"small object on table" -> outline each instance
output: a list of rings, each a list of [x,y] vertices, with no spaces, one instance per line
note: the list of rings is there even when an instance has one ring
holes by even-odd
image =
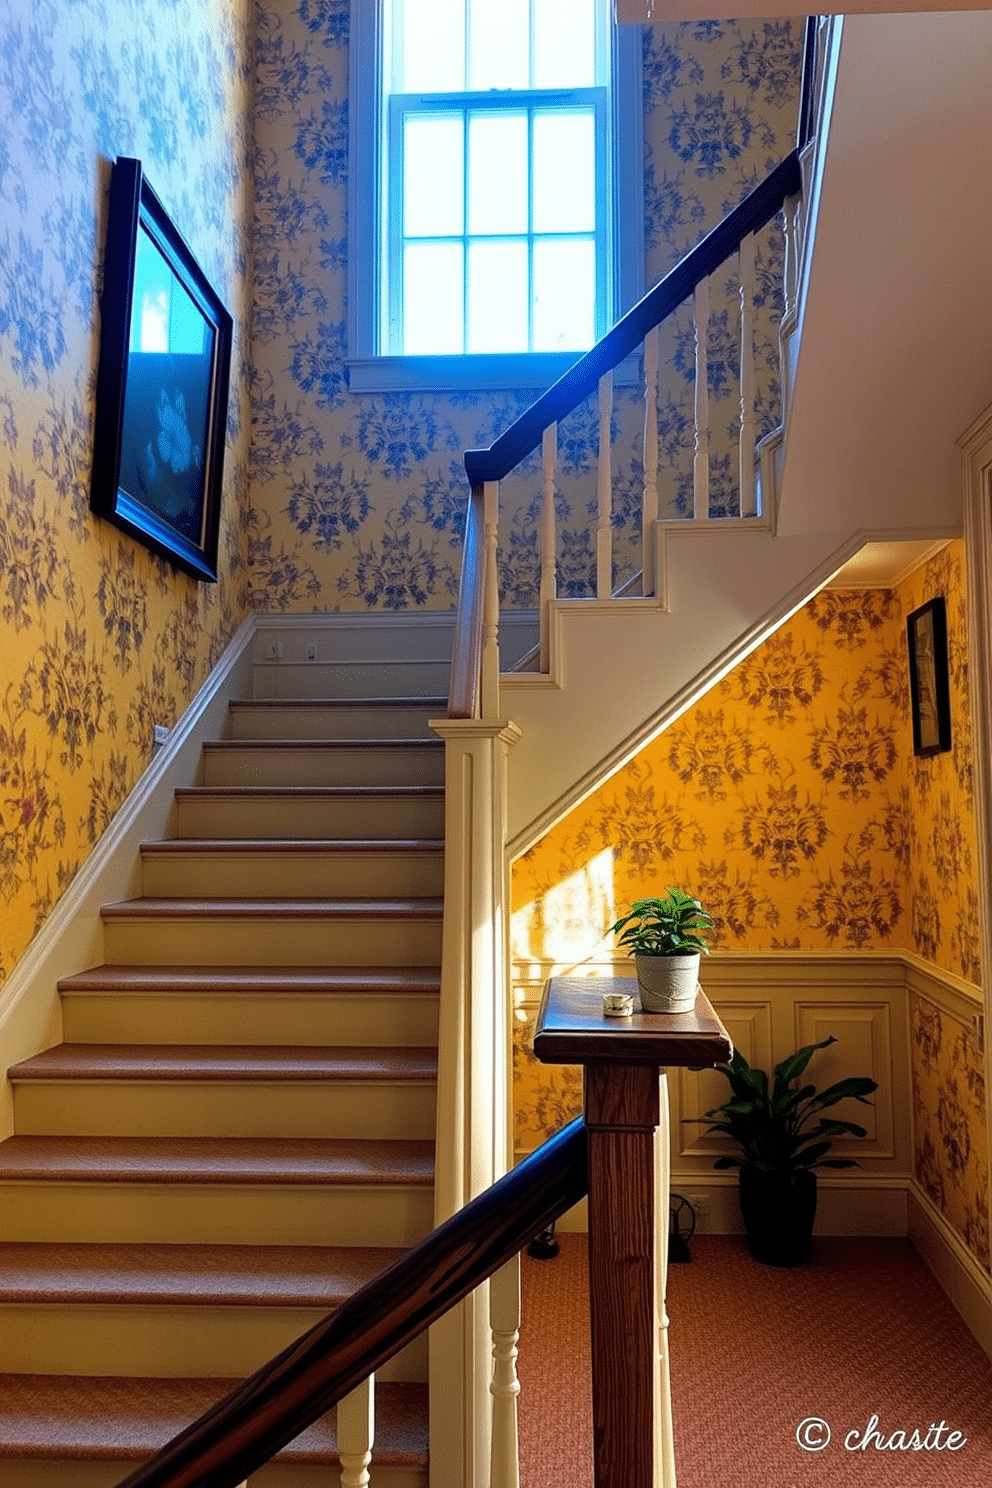
[[[621,993],[611,992],[603,995],[603,1012],[606,1017],[628,1017],[632,1015],[634,1010],[634,999],[632,995]]]

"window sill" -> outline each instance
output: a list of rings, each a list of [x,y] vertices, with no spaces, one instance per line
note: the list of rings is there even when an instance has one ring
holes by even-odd
[[[346,361],[351,392],[451,392],[547,389],[570,369],[583,352],[491,355],[355,358]],[[640,382],[639,358],[631,357],[614,370],[614,386],[634,386]]]

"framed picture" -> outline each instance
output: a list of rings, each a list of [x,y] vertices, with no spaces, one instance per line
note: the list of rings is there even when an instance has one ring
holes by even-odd
[[[200,580],[216,580],[218,541],[233,321],[142,173],[140,160],[119,156],[112,169],[105,264],[91,495],[92,509]]]
[[[945,599],[937,597],[914,611],[907,617],[907,626],[914,753],[918,756],[926,756],[949,750],[951,746],[951,733],[946,616]]]

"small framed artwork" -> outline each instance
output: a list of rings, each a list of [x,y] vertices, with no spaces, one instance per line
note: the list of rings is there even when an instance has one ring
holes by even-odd
[[[928,756],[951,749],[951,730],[946,617],[945,600],[941,595],[915,610],[907,617],[907,629],[914,752],[917,756]]]
[[[140,160],[119,156],[112,169],[105,265],[90,508],[200,580],[216,581],[218,541],[233,321],[142,173]]]

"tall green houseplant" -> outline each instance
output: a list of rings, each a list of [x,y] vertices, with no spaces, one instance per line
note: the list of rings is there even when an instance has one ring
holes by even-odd
[[[717,1067],[730,1083],[732,1099],[704,1113],[708,1133],[723,1133],[737,1143],[741,1153],[722,1155],[714,1161],[717,1169],[737,1168],[742,1213],[752,1256],[765,1264],[798,1265],[806,1258],[817,1205],[816,1168],[847,1168],[859,1165],[854,1158],[828,1157],[834,1139],[841,1136],[865,1137],[866,1129],[855,1122],[824,1116],[823,1112],[849,1098],[869,1105],[867,1098],[878,1086],[870,1077],[849,1076],[818,1092],[813,1083],[800,1083],[814,1053],[837,1041],[832,1037],[804,1047],[775,1066],[770,1089],[767,1072],[751,1067],[737,1049],[729,1064]]]

